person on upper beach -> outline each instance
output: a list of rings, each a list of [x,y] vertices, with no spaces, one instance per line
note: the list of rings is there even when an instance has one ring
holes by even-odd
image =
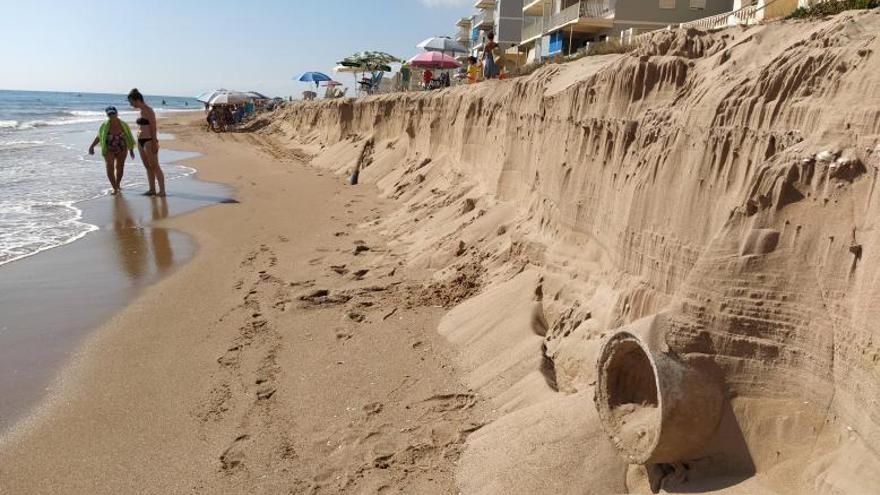
[[[487,41],[482,49],[482,53],[484,76],[485,79],[492,79],[498,77],[498,67],[495,60],[495,52],[499,46],[494,40],[495,35],[494,32],[489,32],[487,36]]]
[[[477,57],[472,56],[468,56],[467,78],[469,84],[473,84],[477,82],[479,70]]]
[[[433,79],[433,72],[429,69],[425,69],[422,76],[423,78],[423,82],[425,90],[430,90],[431,88],[431,83]]]
[[[95,146],[100,144],[102,154],[105,160],[107,176],[112,187],[112,195],[120,193],[126,158],[127,154],[134,158],[135,141],[128,124],[119,118],[117,109],[113,106],[109,106],[105,110],[108,120],[102,123],[99,129],[98,134],[89,147],[89,154],[94,156]]]
[[[158,155],[159,147],[156,116],[154,110],[145,103],[143,96],[136,87],[130,91],[127,98],[130,105],[140,111],[140,116],[136,122],[139,127],[137,143],[140,156],[146,170],[149,185],[149,189],[143,194],[149,196],[166,196],[164,174],[160,166]],[[155,189],[158,183],[158,191]]]
[[[408,91],[410,87],[412,71],[409,65],[405,61],[400,68],[401,82],[401,91]]]

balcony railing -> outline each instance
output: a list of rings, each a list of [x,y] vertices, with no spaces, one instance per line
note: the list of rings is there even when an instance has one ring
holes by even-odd
[[[610,0],[587,0],[575,3],[557,13],[551,15],[549,25],[551,29],[555,29],[561,26],[579,19],[579,18],[610,19],[614,18],[615,12]]]
[[[494,25],[494,10],[482,10],[476,17],[476,22],[475,20],[477,26],[490,26]]]
[[[524,18],[521,39],[524,41],[544,35],[544,17],[536,17],[534,18]]]
[[[719,14],[696,20],[679,24],[676,27],[684,29],[691,28],[702,30],[708,30],[721,29],[733,25],[748,25],[758,23],[764,19],[766,11],[771,7],[783,6],[787,0],[768,0],[764,4],[747,6],[735,11]],[[621,33],[621,41],[628,45],[638,45],[649,41],[656,32],[663,30],[672,30],[676,25],[670,25],[663,29],[637,34],[633,28]]]
[[[469,41],[471,38],[471,30],[462,28],[457,31],[455,39],[460,42]]]
[[[753,5],[747,6],[735,11],[716,15],[693,21],[680,24],[679,28],[692,28],[702,30],[711,30],[724,28],[729,26],[754,24],[762,21],[766,10],[770,7],[780,4],[780,0],[769,0],[759,5]]]

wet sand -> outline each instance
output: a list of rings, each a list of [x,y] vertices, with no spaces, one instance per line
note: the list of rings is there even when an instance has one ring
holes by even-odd
[[[104,197],[81,203],[84,221],[100,228],[75,242],[0,267],[0,392],[0,432],[6,429],[45,395],[52,379],[87,333],[104,321],[139,294],[142,289],[168,274],[192,256],[196,247],[189,237],[178,231],[160,226],[163,220],[209,205],[228,201],[232,192],[227,186],[198,180],[191,176],[170,182],[171,196],[167,198],[149,198],[141,196],[134,190],[126,190],[123,195]]]

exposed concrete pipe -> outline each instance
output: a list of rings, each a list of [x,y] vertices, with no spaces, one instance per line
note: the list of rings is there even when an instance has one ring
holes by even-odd
[[[649,345],[647,339],[657,323],[655,316],[633,324],[633,331],[620,331],[611,336],[602,348],[598,362],[598,379],[594,400],[603,426],[620,452],[631,464],[673,463],[688,460],[702,448],[718,427],[722,414],[723,394],[716,380],[704,373]],[[639,328],[648,330],[643,336],[636,335]]]

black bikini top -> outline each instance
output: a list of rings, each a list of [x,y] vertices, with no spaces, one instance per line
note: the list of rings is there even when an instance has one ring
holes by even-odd
[[[150,125],[150,121],[148,119],[141,117],[136,120],[136,123],[141,126]]]

